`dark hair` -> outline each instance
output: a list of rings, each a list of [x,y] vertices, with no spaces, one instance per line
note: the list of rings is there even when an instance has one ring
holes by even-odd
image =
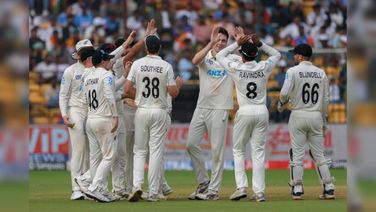
[[[146,47],[149,53],[152,54],[157,54],[161,47],[161,42],[159,38],[155,35],[150,35],[146,38],[145,43]]]
[[[227,30],[225,28],[221,27],[220,26],[218,33],[220,33],[226,36],[228,40],[229,37],[229,34]]]
[[[102,59],[100,51],[96,50],[98,51],[95,51],[92,57],[92,62],[94,66],[95,66],[99,65],[102,61]]]

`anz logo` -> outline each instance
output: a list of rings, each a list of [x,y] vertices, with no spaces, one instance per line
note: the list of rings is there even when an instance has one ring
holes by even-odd
[[[226,71],[224,70],[213,70],[209,69],[207,72],[208,75],[214,77],[222,77],[226,75]]]

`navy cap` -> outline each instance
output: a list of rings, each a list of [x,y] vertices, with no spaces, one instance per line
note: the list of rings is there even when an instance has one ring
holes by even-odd
[[[109,54],[110,53],[116,49],[116,48],[115,44],[109,43],[105,43],[101,45],[100,48],[100,49],[105,51],[105,52]]]
[[[312,50],[311,46],[310,46],[307,44],[300,44],[296,46],[294,47],[296,48],[289,50],[290,53],[297,54],[301,55],[305,57],[311,57],[312,55]]]
[[[150,35],[146,38],[145,43],[145,44],[148,50],[152,52],[155,52],[159,50],[161,46],[161,41],[158,36],[154,35]]]
[[[258,54],[258,49],[256,45],[250,42],[246,42],[248,43],[243,44],[240,49],[239,52],[247,58],[251,58],[249,59],[255,58]]]
[[[104,50],[100,49],[95,52],[94,53],[92,57],[92,61],[94,66],[98,65],[99,64],[104,60],[105,61],[107,61],[113,58],[114,56],[115,55],[110,55],[105,52]]]

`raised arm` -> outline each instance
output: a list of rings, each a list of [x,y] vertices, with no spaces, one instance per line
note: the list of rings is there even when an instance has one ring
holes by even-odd
[[[126,54],[124,57],[123,62],[123,63],[125,66],[126,62],[133,60],[135,56],[139,54],[144,47],[144,43],[145,39],[140,39]],[[153,19],[148,22],[144,38],[145,38],[150,35],[155,34],[157,29],[155,26],[155,22],[154,19]]]
[[[121,58],[122,55],[125,50],[133,41],[136,35],[136,32],[134,31],[132,31],[124,43],[109,54],[116,56],[109,61],[113,64],[117,59]]]
[[[192,60],[192,62],[194,65],[198,65],[202,63],[204,59],[207,54],[212,48],[218,40],[218,35],[219,27],[213,28],[210,41],[205,47],[195,54]]]
[[[260,41],[259,37],[255,34],[254,33],[251,37],[253,43],[263,51],[267,54],[269,55],[269,57],[266,62],[266,68],[265,72],[271,72],[281,57],[281,54],[275,49]]]

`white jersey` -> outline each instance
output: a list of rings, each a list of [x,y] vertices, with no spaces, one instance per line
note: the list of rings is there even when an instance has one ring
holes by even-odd
[[[136,95],[135,102],[138,108],[157,108],[166,109],[168,108],[167,91],[167,86],[172,86],[176,85],[174,78],[174,75],[172,67],[169,63],[163,60],[158,56],[152,55],[148,55],[144,57],[135,61],[132,65],[130,72],[127,79],[131,81],[135,84],[136,88]]]
[[[115,101],[115,88],[114,77],[112,73],[103,68],[94,68],[85,76],[83,89],[85,97],[85,101],[88,108],[88,117],[113,117],[118,116]]]
[[[264,43],[260,48],[270,56],[266,61],[262,61],[258,62],[254,61],[246,62],[244,63],[240,61],[234,61],[226,57],[232,52],[239,48],[238,44],[236,42],[231,45],[220,51],[217,55],[218,60],[228,72],[234,81],[236,87],[237,97],[239,105],[239,111],[244,110],[250,106],[255,106],[250,110],[246,111],[248,115],[251,113],[256,115],[262,113],[267,113],[266,104],[266,89],[268,77],[278,61],[282,55],[278,51],[269,46]],[[261,106],[259,111],[254,107],[258,105]]]
[[[84,99],[82,95],[81,89],[81,79],[84,73],[84,69],[85,69],[84,65],[79,62],[76,62],[70,66],[64,71],[63,76],[61,82],[59,97],[59,105],[62,116],[67,116],[67,111],[69,107],[79,107],[84,109]]]
[[[309,61],[304,61],[300,63],[300,64],[289,69],[286,74],[285,81],[280,94],[280,100],[284,103],[290,99],[291,105],[292,110],[315,111],[319,111],[323,112],[323,115],[326,116],[327,107],[329,100],[329,89],[327,76],[323,70],[315,66]]]
[[[212,54],[210,50],[202,61],[202,62],[197,65],[199,69],[200,86],[200,90],[197,105],[198,108],[211,109],[223,109],[228,110],[233,109],[233,83],[231,79],[224,68],[219,62]],[[242,59],[238,56],[233,54],[229,55],[229,59],[234,60],[238,60]]]

